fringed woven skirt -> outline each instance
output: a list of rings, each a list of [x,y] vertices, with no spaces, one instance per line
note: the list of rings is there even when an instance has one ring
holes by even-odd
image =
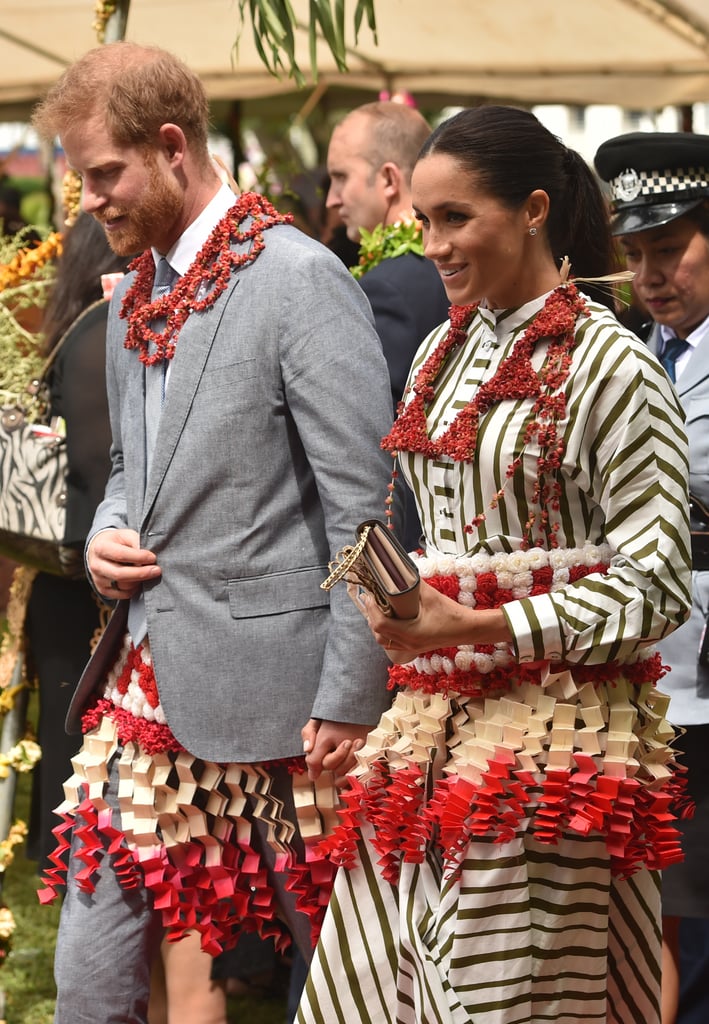
[[[148,646],[134,648],[127,637],[117,662],[109,674],[103,695],[84,717],[84,742],[72,765],[75,774],[65,783],[65,801],[56,809],[63,822],[54,829],[58,842],[39,900],[50,903],[66,883],[66,862],[73,834],[73,855],[83,863],[75,878],[81,891],[92,893],[106,850],[113,854],[117,876],[124,889],[143,884],[150,891],[169,939],[178,939],[191,929],[200,932],[202,948],[213,956],[236,943],[240,931],[254,931],[263,937],[273,936],[279,949],[291,941],[280,917],[276,895],[269,881],[269,867],[287,876],[286,889],[296,895],[296,909],[310,917],[312,944],[316,941],[335,871],[313,845],[335,824],[337,796],[328,775],[315,785],[309,782],[302,757],[270,764],[219,764],[192,757],[174,738],[162,713]],[[295,814],[287,815],[273,785],[275,769],[290,774]],[[120,824],[105,800],[111,762],[118,756]],[[270,855],[267,864],[255,835],[266,831]]]
[[[319,847],[340,869],[298,1015],[300,1024],[354,1021],[378,1024],[658,1024],[661,947],[659,869],[681,857],[672,804],[680,800],[682,785],[669,744],[675,736],[665,717],[669,700],[654,687],[664,670],[654,653],[634,663],[581,668],[560,664],[517,665],[507,643],[437,651],[391,669],[391,681],[400,691],[359,755],[337,829]],[[531,552],[437,562],[427,557],[418,564],[427,582],[469,606],[497,606],[507,600],[549,590],[573,578],[607,569],[611,552],[590,547],[576,552]]]

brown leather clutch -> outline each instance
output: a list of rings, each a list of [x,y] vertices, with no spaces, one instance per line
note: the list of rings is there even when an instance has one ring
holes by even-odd
[[[357,541],[355,545],[345,547],[330,564],[330,575],[320,586],[328,591],[340,580],[359,585],[374,595],[378,605],[386,614],[398,619],[411,619],[418,614],[420,590],[420,578],[415,564],[393,533],[384,523],[373,519],[361,523],[356,530]]]

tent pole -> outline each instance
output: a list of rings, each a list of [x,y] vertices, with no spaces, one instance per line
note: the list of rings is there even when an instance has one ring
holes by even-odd
[[[106,22],[104,34],[104,43],[111,43],[125,39],[126,28],[130,5],[130,0],[114,0],[115,4],[115,8]]]

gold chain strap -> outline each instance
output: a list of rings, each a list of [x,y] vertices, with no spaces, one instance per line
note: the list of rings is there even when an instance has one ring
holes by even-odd
[[[339,581],[346,578],[347,574],[352,572],[359,581],[362,567],[355,565],[362,555],[371,526],[365,526],[362,531],[356,544],[352,546],[346,546],[337,553],[334,560],[327,563],[331,573],[321,585],[321,589],[329,590]]]

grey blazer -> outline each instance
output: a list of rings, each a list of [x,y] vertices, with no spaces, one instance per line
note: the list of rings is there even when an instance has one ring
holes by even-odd
[[[174,735],[193,755],[217,761],[259,761],[302,754],[300,730],[310,716],[373,725],[391,700],[386,690],[386,659],[341,584],[329,594],[319,588],[333,554],[353,540],[355,524],[373,515],[382,518],[392,463],[378,445],[392,418],[388,371],[365,296],[335,255],[291,226],[270,228],[259,258],[233,275],[230,285],[209,310],[191,315],[179,336],[149,478],[145,485],[144,369],[135,352],[124,349],[125,322],[116,315],[129,279],[114,294],[107,343],[107,376],[113,440],[111,474],[90,535],[109,526],[138,529],[142,545],[155,551],[163,576],[145,592],[148,630],[161,702]],[[125,609],[120,607],[79,684],[66,723],[75,732],[84,706],[101,681],[123,632]]]
[[[709,572],[693,572],[693,600],[690,619],[658,646],[664,660],[672,670],[661,682],[660,688],[671,694],[669,717],[675,725],[709,724],[709,668],[698,664],[698,652],[709,609]],[[709,500],[709,335],[695,349],[675,386],[686,417],[686,428],[689,442],[690,491],[706,504]],[[654,355],[658,355],[661,347],[660,328],[655,324],[646,343]]]

